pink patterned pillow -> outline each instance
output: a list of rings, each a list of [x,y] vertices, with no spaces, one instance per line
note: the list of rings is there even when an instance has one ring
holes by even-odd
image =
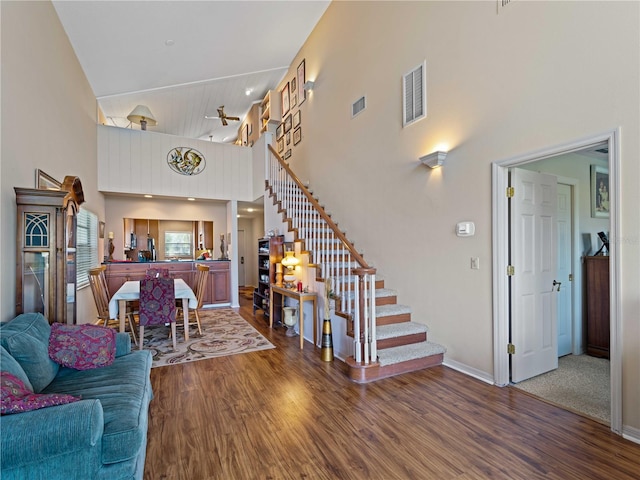
[[[2,371],[0,375],[1,403],[0,410],[0,415],[12,414],[30,411],[52,406],[71,403],[80,400],[80,398],[64,394],[36,394],[29,390],[22,381],[13,374]]]
[[[87,370],[111,365],[115,359],[116,333],[113,329],[89,324],[81,325],[68,325],[57,323],[52,323],[48,352],[51,359],[60,365],[78,370]]]

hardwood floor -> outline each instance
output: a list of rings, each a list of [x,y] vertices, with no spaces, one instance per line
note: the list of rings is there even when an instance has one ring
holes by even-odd
[[[256,479],[457,479],[640,479],[640,446],[611,433],[607,426],[540,401],[517,389],[494,387],[442,366],[362,385],[348,381],[344,364],[338,360],[328,363],[320,361],[320,351],[307,342],[301,352],[298,337],[285,337],[283,327],[271,330],[259,311],[254,320],[250,303],[241,297],[241,315],[269,339],[276,349],[153,369],[151,375],[155,397],[151,404],[145,479],[233,480]]]

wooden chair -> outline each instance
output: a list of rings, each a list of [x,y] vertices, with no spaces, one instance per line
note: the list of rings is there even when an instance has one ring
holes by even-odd
[[[140,336],[139,348],[142,349],[144,341],[144,326],[163,325],[170,324],[173,342],[173,349],[176,350],[176,307],[174,285],[174,280],[170,278],[159,277],[140,279],[139,318],[139,338]]]
[[[106,266],[101,266],[89,270],[89,281],[96,305],[97,311],[98,323],[102,322],[104,326],[109,326],[110,321],[112,324],[117,321],[109,319],[109,306],[110,296],[108,290],[105,274]],[[132,311],[128,310],[126,316],[133,341],[137,346],[136,330],[134,316]]]
[[[194,309],[190,309],[194,314],[195,320],[194,322],[190,321],[188,325],[196,325],[200,335],[202,335],[202,329],[200,320],[198,310],[202,308],[204,296],[206,289],[209,276],[210,267],[197,263],[196,264],[197,269],[195,282],[194,293],[197,299],[197,307]],[[181,312],[182,307],[178,306],[178,307]]]

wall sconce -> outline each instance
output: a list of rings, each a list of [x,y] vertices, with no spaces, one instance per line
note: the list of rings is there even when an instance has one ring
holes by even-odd
[[[303,86],[305,90],[310,91],[312,91],[314,88],[315,82],[310,80],[309,80],[305,82]]]
[[[443,165],[445,159],[448,152],[437,151],[430,154],[420,157],[420,161],[425,165],[429,166],[431,168],[437,168]]]
[[[133,123],[140,124],[141,126],[141,130],[146,130],[147,124],[151,126],[157,125],[157,121],[153,116],[148,107],[144,105],[137,105],[131,113],[126,118]]]
[[[286,251],[285,256],[280,263],[284,266],[286,270],[283,277],[285,284],[285,288],[293,288],[296,278],[295,271],[295,267],[300,263],[299,259],[294,256],[294,251]]]

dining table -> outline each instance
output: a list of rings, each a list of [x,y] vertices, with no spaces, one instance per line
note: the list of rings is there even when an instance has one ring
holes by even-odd
[[[140,280],[137,281],[127,281],[114,293],[109,302],[109,315],[111,319],[119,319],[119,326],[120,332],[125,332],[126,302],[139,300],[140,296]],[[174,287],[175,299],[182,299],[182,306],[184,321],[184,338],[186,342],[189,337],[188,329],[189,321],[188,312],[189,308],[195,309],[199,305],[194,292],[184,280],[180,278],[174,278]]]

